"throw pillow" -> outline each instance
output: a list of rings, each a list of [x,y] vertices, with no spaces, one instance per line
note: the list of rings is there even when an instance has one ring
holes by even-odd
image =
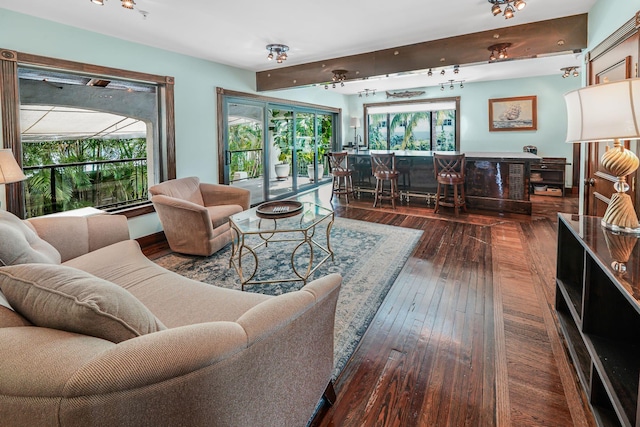
[[[83,334],[105,339],[116,343],[145,334],[167,329],[140,301],[122,287],[75,268],[59,265],[35,264],[24,264],[0,268],[0,289],[12,307],[34,325]]]
[[[37,263],[58,264],[61,262],[60,253],[50,244],[39,237],[33,229],[29,228],[26,223],[14,215],[4,210],[0,210],[0,265],[12,265],[28,263]]]

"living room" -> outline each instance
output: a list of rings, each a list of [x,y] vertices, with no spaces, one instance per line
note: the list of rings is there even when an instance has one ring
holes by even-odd
[[[263,92],[256,91],[256,72],[106,35],[38,17],[34,6],[29,6],[21,13],[6,0],[0,0],[0,48],[28,54],[174,78],[175,124],[175,177],[198,176],[202,182],[220,183],[218,110],[216,88],[248,94],[328,107],[341,111],[341,142],[346,144],[354,138],[349,118],[362,115],[363,104],[386,100],[382,92],[365,98],[315,86]],[[639,2],[597,0],[588,11],[588,42],[580,58],[580,78],[563,78],[559,69],[552,75],[465,83],[463,88],[446,89],[446,95],[460,97],[460,151],[521,152],[523,146],[536,146],[540,156],[565,158],[574,163],[574,145],[565,143],[567,115],[563,95],[584,85],[587,78],[582,55],[591,50],[633,17],[640,8]],[[582,179],[574,180],[573,168],[581,167],[575,163],[567,168],[566,185],[570,198],[538,198],[539,204],[531,218],[507,217],[512,222],[502,227],[496,224],[502,219],[494,214],[484,215],[473,212],[459,219],[452,215],[435,216],[431,207],[424,209],[422,205],[401,206],[396,212],[386,207],[374,211],[361,200],[347,206],[341,200],[336,206],[337,216],[431,230],[435,239],[457,239],[466,252],[453,252],[446,242],[432,246],[425,240],[417,245],[423,253],[441,250],[453,257],[464,257],[475,250],[471,242],[486,239],[484,227],[497,226],[490,233],[495,242],[501,238],[532,240],[531,246],[514,258],[526,263],[536,250],[555,252],[554,211],[576,213],[582,204],[581,188],[573,188]],[[533,407],[549,416],[544,421],[516,407],[527,401],[523,378],[518,386],[512,382],[511,392],[519,391],[510,399],[518,403],[508,410],[509,387],[503,385],[515,380],[499,369],[495,374],[504,381],[496,388],[476,382],[475,394],[489,393],[480,400],[474,399],[470,406],[485,405],[479,412],[469,411],[467,423],[484,425],[511,424],[515,425],[560,424],[590,425],[593,421],[579,391],[565,392],[559,418],[544,412],[556,404],[540,398]],[[538,130],[519,132],[490,132],[488,124],[488,100],[535,94],[538,104]],[[351,402],[348,408],[338,405],[323,419],[315,420],[319,424],[360,425],[373,407],[377,418],[384,412],[375,392],[370,389],[366,398],[344,394],[355,390],[345,382],[336,384],[339,399]],[[545,269],[541,276],[552,282],[535,288],[542,279],[533,276],[527,282],[536,298],[534,305],[552,304],[554,257],[539,260],[539,265]],[[162,226],[155,212],[129,218],[128,225],[132,239],[143,239],[162,231]],[[451,402],[449,407],[438,410],[451,412],[447,416],[432,414],[414,418],[399,418],[417,425],[451,425],[465,424],[455,413],[459,410]],[[509,245],[496,243],[503,257],[492,273],[496,281],[501,274],[505,284],[510,273],[519,274],[517,268],[509,269]],[[443,398],[430,389],[420,391],[424,404],[393,407],[426,414],[435,401],[444,402]],[[555,386],[568,388],[570,363],[566,362],[553,368],[561,380],[556,379]],[[366,358],[349,366],[350,382],[362,381],[367,363]],[[545,331],[552,325],[552,311],[539,310],[529,315],[537,321],[541,320]],[[562,352],[560,337],[548,340],[545,357],[554,357]],[[406,352],[398,350],[387,359],[389,372],[399,369]],[[529,223],[543,217],[548,219],[539,234],[525,234]],[[503,289],[505,302],[516,304],[510,299],[525,298],[514,285]],[[395,387],[392,376],[381,375],[379,387],[389,390]],[[442,97],[443,93],[438,85],[426,89],[425,99]],[[413,260],[415,270],[428,275],[423,262],[432,260],[425,255],[421,260]],[[326,200],[329,194],[325,186],[306,196]],[[486,18],[501,19],[490,15],[486,1],[481,1]],[[144,19],[137,14],[134,25],[144,25]],[[437,371],[445,377],[435,382],[446,383],[446,369]],[[86,9],[100,9],[89,2],[83,2]],[[414,391],[411,386],[397,392],[410,394]],[[502,368],[515,361],[504,358]],[[464,334],[480,333],[476,329],[465,330]],[[526,310],[520,306],[508,306],[515,311]],[[112,0],[104,8],[119,6]],[[7,197],[2,197],[2,206],[8,206]],[[421,385],[435,380],[422,378]],[[266,57],[266,51],[260,46],[260,55]],[[146,19],[154,19],[152,11]],[[528,13],[526,8],[516,14]],[[454,333],[462,333],[452,326]]]

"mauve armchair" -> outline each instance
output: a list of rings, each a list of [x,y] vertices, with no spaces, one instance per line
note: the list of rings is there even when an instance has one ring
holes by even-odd
[[[149,192],[156,211],[162,224],[170,248],[175,252],[194,255],[209,256],[222,248],[231,242],[231,232],[228,221],[229,216],[250,208],[250,190],[224,185],[205,183],[201,183],[198,177],[187,177],[163,182],[149,188]]]

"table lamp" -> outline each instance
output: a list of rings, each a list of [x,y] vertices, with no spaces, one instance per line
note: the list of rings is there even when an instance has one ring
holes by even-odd
[[[356,117],[351,117],[350,122],[350,127],[354,128],[354,142],[353,142],[355,150],[358,151],[359,147],[358,141],[357,138],[357,128],[361,127],[360,118]]]
[[[27,179],[17,162],[11,150],[9,149],[0,149],[0,183],[1,185],[18,182]],[[0,208],[2,204],[0,200]]]
[[[568,122],[566,142],[589,142],[614,141],[613,149],[608,147],[601,159],[602,166],[618,179],[614,184],[615,192],[612,196],[601,222],[604,227],[613,231],[624,233],[640,234],[640,227],[631,198],[626,192],[629,188],[625,177],[638,168],[639,160],[635,153],[625,148],[621,140],[636,139],[640,138],[640,79],[630,79],[621,81],[590,86],[570,92],[565,95]]]

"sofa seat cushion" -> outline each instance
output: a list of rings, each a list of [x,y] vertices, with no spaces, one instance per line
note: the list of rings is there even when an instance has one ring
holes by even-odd
[[[28,224],[9,212],[0,209],[0,265],[12,265],[30,263],[60,264],[61,260],[60,254],[51,244],[40,238],[32,228]]]
[[[0,289],[12,307],[34,325],[97,337],[117,343],[146,334],[166,329],[164,325],[137,299],[121,287],[77,269],[60,265],[34,264],[25,264],[0,268]]]
[[[243,208],[239,205],[218,205],[214,206],[207,206],[206,209],[208,210],[214,229],[223,225],[228,225],[229,218],[230,216],[243,211]]]
[[[64,264],[83,270],[123,287],[137,298],[169,328],[213,321],[235,321],[251,308],[272,297],[265,295],[223,288],[189,279],[161,267],[151,261],[142,253],[136,240],[128,240],[98,250],[69,261]]]
[[[6,306],[0,304],[0,328],[4,328],[22,326],[29,326],[32,324],[27,321],[24,317],[10,308]]]

